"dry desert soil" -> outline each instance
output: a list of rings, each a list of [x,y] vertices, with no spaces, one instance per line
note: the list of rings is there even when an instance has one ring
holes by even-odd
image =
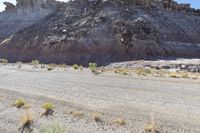
[[[33,68],[33,66],[28,64],[22,64],[21,68],[16,64],[0,65],[0,133],[17,133],[21,132],[19,128],[22,122],[21,118],[27,110],[32,114],[33,120],[30,131],[34,133],[146,133],[149,127],[149,132],[151,131],[151,127],[158,131],[153,131],[151,132],[169,133],[200,133],[200,79],[179,78],[147,76],[135,74],[127,75],[118,74],[108,71],[98,75],[92,73],[89,69],[85,68],[82,70],[74,70],[73,67],[65,67],[67,68],[57,67],[50,71],[43,68]],[[41,106],[47,102],[51,102],[55,105],[53,115],[45,117],[40,117],[44,110]],[[21,108],[16,108],[13,104],[16,99],[20,99],[23,98],[29,109]]]

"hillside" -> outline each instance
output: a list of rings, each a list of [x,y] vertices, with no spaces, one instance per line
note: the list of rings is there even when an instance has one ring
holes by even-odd
[[[174,57],[195,58],[200,58],[200,19],[199,15],[195,14],[190,11],[176,8],[168,7],[163,3],[153,0],[147,2],[146,0],[140,1],[130,1],[117,0],[99,1],[75,0],[67,3],[57,4],[52,7],[47,6],[45,9],[49,11],[44,14],[33,23],[27,26],[21,27],[13,32],[14,33],[6,36],[7,39],[2,41],[0,45],[0,58],[6,58],[13,62],[18,61],[30,61],[34,58],[46,63],[52,62],[57,63],[65,63],[72,64],[76,63],[83,64],[94,61],[100,64],[107,64],[111,62],[122,61],[137,59],[166,58]],[[43,10],[37,10],[44,13],[44,7],[40,5]],[[1,16],[5,15],[5,12],[0,14],[0,22],[1,20]],[[24,6],[20,6],[15,8],[18,10]],[[29,9],[31,7],[25,7]],[[37,0],[32,0],[33,2]]]

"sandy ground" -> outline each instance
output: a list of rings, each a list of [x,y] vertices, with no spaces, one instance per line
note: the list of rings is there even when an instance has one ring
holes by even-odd
[[[20,118],[26,110],[22,109],[17,109],[11,105],[17,98],[24,98],[27,103],[31,105],[30,112],[32,112],[34,118],[33,133],[42,133],[42,128],[49,125],[59,125],[68,130],[64,132],[81,133],[140,133],[144,132],[144,125],[153,120],[161,133],[200,133],[200,79],[165,78],[148,76],[130,75],[122,75],[111,72],[106,72],[99,75],[92,74],[89,69],[75,70],[72,68],[57,68],[51,71],[39,68],[34,70],[31,65],[27,65],[23,64],[20,70],[16,64],[10,64],[6,65],[0,66],[0,133],[15,133],[19,132],[18,128],[20,123]],[[49,118],[41,118],[40,116],[43,111],[42,104],[49,101],[55,103],[54,115]],[[95,122],[92,116],[93,111],[101,113],[101,122]],[[70,110],[75,110],[83,113],[80,119],[68,113]],[[126,123],[123,127],[113,122],[120,118],[124,120]]]

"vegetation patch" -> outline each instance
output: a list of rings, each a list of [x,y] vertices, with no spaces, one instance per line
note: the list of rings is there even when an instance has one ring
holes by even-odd
[[[47,68],[48,71],[50,71],[54,69],[55,67],[51,65],[48,65]]]
[[[71,115],[75,117],[79,118],[83,117],[83,112],[74,110],[70,110],[69,113]]]
[[[93,73],[97,75],[101,74],[103,72],[97,68],[97,64],[95,63],[89,63],[89,68],[91,71]]]
[[[75,69],[79,69],[79,65],[78,64],[74,64],[73,67]]]
[[[6,65],[8,62],[8,60],[6,59],[0,59],[0,64]]]
[[[176,78],[180,78],[180,74],[179,76],[176,72],[171,72],[169,75],[169,77]]]
[[[125,120],[121,118],[117,118],[117,119],[112,122],[116,124],[118,125],[123,126],[126,124]]]
[[[93,112],[92,114],[92,118],[97,122],[102,122],[102,117],[101,119],[102,114],[98,112]]]
[[[26,111],[25,115],[24,113],[21,119],[21,127],[19,128],[21,133],[26,132],[31,132],[33,129],[31,127],[34,121],[33,120],[32,114],[28,111],[30,110],[26,110]]]
[[[24,106],[25,104],[25,103],[24,99],[18,99],[14,102],[13,106],[17,106],[15,107],[20,108]]]
[[[117,68],[119,69],[115,69],[114,72],[118,74],[127,75],[129,74],[128,69],[124,68]]]
[[[32,66],[33,64],[33,68],[38,68],[39,63],[40,64],[39,60],[32,60],[31,63]]]
[[[43,103],[42,108],[46,109],[45,110],[41,117],[44,116],[52,116],[54,111],[53,109],[55,108],[53,103],[49,102],[48,102],[44,104]]]
[[[138,68],[137,70],[137,74],[140,75],[146,76],[150,74],[152,74],[152,73],[151,69],[145,68]]]
[[[160,133],[157,126],[154,122],[152,122],[147,124],[146,124],[144,128],[145,130],[145,132],[150,133]]]

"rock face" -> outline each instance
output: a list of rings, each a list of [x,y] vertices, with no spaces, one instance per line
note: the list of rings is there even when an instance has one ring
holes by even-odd
[[[15,9],[15,5],[9,2],[5,2],[3,3],[6,7],[5,9],[6,11],[9,10],[14,10]]]
[[[30,26],[34,24],[48,15],[54,11],[56,6],[55,5],[56,2],[48,0],[17,0],[17,4],[16,6],[11,3],[7,2],[5,2],[3,3],[7,6],[6,7],[4,12],[0,12],[0,37],[5,37],[14,33],[26,27]]]
[[[31,0],[24,5],[19,1],[16,8],[22,7],[24,8],[32,5],[36,5],[33,7],[42,7],[42,12],[39,13],[40,18],[38,23],[21,30],[3,40],[0,45],[0,57],[9,59],[9,61],[30,61],[34,58],[46,63],[65,63],[72,64],[76,63],[83,64],[88,64],[88,62],[96,62],[99,64],[107,64],[111,62],[139,59],[148,59],[162,57],[173,57],[196,58],[200,58],[200,17],[195,15],[191,12],[184,9],[177,10],[169,8],[165,8],[165,1],[157,0],[146,1],[119,0],[109,0],[105,1],[101,0],[77,0],[66,3],[56,5],[57,11],[49,10],[48,6],[44,8],[40,2],[37,4],[31,4]],[[42,20],[40,19],[50,13],[52,14]],[[4,15],[0,14],[0,21],[2,21],[1,17]],[[5,18],[8,22],[12,21]],[[30,18],[30,14],[26,16]]]

